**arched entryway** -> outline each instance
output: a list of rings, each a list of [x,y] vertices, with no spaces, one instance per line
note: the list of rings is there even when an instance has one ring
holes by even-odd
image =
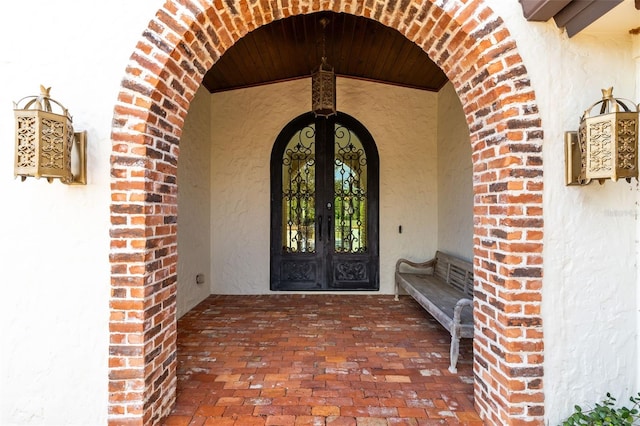
[[[471,135],[474,175],[474,245],[476,337],[474,341],[475,401],[482,418],[489,424],[542,424],[544,414],[542,325],[540,316],[542,272],[542,133],[534,93],[516,46],[504,24],[481,0],[440,2],[428,0],[384,3],[291,1],[287,5],[245,2],[166,2],[141,36],[126,72],[114,112],[112,161],[110,347],[110,424],[152,424],[168,413],[175,396],[175,370],[176,328],[175,307],[177,248],[177,163],[181,131],[189,105],[204,74],[226,50],[250,30],[280,18],[326,10],[349,13],[374,19],[395,29],[424,49],[452,81],[465,111]]]

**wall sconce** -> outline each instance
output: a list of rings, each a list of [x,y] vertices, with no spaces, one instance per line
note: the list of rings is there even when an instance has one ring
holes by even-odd
[[[638,179],[638,124],[640,107],[627,100],[614,98],[612,94],[614,88],[602,89],[602,99],[594,104],[586,110],[581,118],[578,132],[565,132],[566,185],[586,185],[595,179],[601,184],[607,179],[617,180],[624,177],[629,183],[632,177]],[[591,110],[600,104],[600,111],[598,115],[592,115]]]
[[[57,178],[64,184],[86,185],[86,131],[74,133],[71,116],[63,105],[51,98],[49,94],[50,88],[41,87],[41,93],[37,96],[27,96],[14,103],[16,134],[16,147],[14,169],[14,173],[16,177],[20,176],[23,182],[28,177],[45,178],[50,182]],[[54,113],[51,105],[55,105],[61,109],[61,113]],[[72,160],[72,151],[77,153]]]

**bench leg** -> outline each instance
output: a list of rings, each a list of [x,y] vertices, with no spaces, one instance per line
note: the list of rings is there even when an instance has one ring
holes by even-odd
[[[397,279],[396,278],[394,287],[395,291],[395,295],[394,299],[395,301],[399,301],[399,288]]]
[[[449,372],[456,374],[458,369],[456,367],[459,355],[459,345],[460,339],[455,332],[452,336],[450,350],[450,363]]]

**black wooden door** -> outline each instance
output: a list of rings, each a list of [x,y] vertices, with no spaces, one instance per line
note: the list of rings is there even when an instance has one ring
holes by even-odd
[[[326,118],[307,113],[295,119],[284,128],[274,144],[271,160],[271,267],[270,278],[272,290],[379,290],[379,240],[378,236],[379,212],[379,160],[376,146],[369,132],[354,118],[342,113]]]

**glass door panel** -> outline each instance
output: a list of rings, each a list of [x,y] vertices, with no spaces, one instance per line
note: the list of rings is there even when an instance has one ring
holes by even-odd
[[[336,123],[334,134],[334,221],[335,225],[334,238],[334,250],[338,253],[367,253],[367,157],[363,146],[358,137],[346,127]]]
[[[291,139],[286,147],[282,160],[282,246],[285,253],[314,253],[316,249],[316,239],[315,235],[316,223],[315,205],[316,199],[315,126],[311,124],[297,132]]]

